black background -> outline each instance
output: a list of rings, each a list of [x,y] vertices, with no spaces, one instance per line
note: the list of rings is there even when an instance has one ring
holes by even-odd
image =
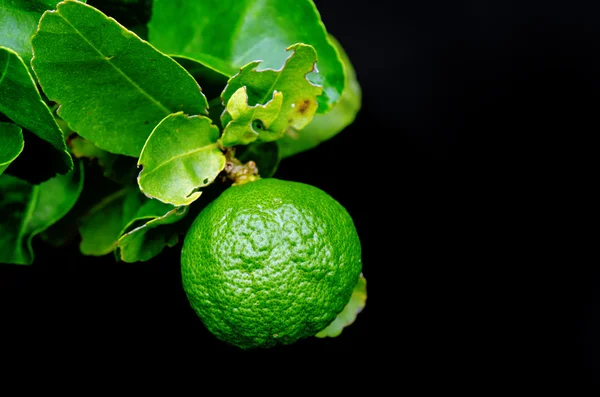
[[[179,246],[144,264],[115,263],[112,257],[94,258],[78,256],[77,245],[56,250],[35,242],[36,260],[32,267],[1,266],[0,271],[1,330],[11,345],[79,355],[88,359],[107,354],[124,359],[183,354],[190,357],[266,357],[309,354],[315,362],[330,361],[347,353],[367,364],[389,359],[389,368],[402,370],[404,378],[434,379],[457,375],[454,380],[470,382],[467,368],[478,367],[509,382],[523,374],[510,370],[521,366],[524,353],[537,339],[518,335],[536,324],[524,323],[487,300],[486,290],[496,286],[495,278],[504,266],[531,265],[518,255],[503,257],[516,243],[509,233],[520,233],[518,223],[511,225],[512,232],[489,226],[518,197],[526,201],[524,184],[510,194],[502,189],[523,152],[532,157],[541,154],[549,170],[566,160],[567,148],[548,153],[545,145],[585,131],[598,132],[597,110],[600,83],[598,62],[600,14],[588,2],[432,1],[379,1],[359,2],[316,0],[327,30],[339,39],[354,64],[363,92],[363,106],[354,124],[333,139],[315,149],[283,161],[275,177],[308,183],[323,189],[343,204],[353,217],[362,242],[368,290],[367,306],[355,323],[335,339],[310,339],[275,349],[244,352],[220,342],[206,331],[191,309],[180,284]],[[591,279],[594,286],[579,293],[568,324],[573,333],[559,341],[580,384],[592,384],[599,305],[591,293],[599,284]],[[514,306],[510,284],[492,302]],[[523,165],[522,173],[533,179],[545,168],[539,163]],[[509,357],[501,350],[514,342],[518,346]],[[503,330],[517,331],[509,342]],[[527,361],[533,372],[538,366],[538,360]],[[496,323],[483,323],[488,316],[497,317]]]

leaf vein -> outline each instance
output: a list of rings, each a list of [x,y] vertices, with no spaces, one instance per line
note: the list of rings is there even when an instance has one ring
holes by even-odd
[[[160,102],[153,97],[149,94],[141,87],[128,76],[110,60],[114,58],[108,59],[106,55],[104,54],[91,42],[68,20],[64,16],[59,13],[56,14],[61,17],[86,43],[100,55],[102,59],[110,65],[120,74],[135,88],[142,94],[147,97],[150,101],[158,107],[168,115],[172,112]]]
[[[140,176],[140,180],[144,179],[158,170],[164,166],[180,158],[197,153],[203,151],[213,149],[218,147],[218,142],[210,145],[206,146],[187,152],[174,156],[157,166],[153,168],[146,173],[144,175]],[[141,171],[144,172],[144,170]]]
[[[0,77],[0,86],[8,73],[8,69],[10,62],[10,54],[11,53],[7,52],[7,55],[5,67],[1,76]]]

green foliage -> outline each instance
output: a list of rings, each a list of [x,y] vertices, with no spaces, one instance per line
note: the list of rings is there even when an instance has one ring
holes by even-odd
[[[99,147],[113,153],[138,157],[146,140],[156,124],[169,114],[181,111],[191,114],[206,114],[207,102],[194,79],[178,64],[111,19],[92,7],[78,2],[68,1],[59,4],[56,12],[45,13],[40,22],[39,28],[32,40],[35,56],[32,61],[33,68],[45,92],[50,99],[60,104],[58,115],[68,123],[70,128]]]
[[[319,54],[319,74],[308,76],[311,81],[324,87],[324,93],[319,98],[319,112],[326,112],[338,102],[345,88],[344,70],[338,52],[330,41],[315,5],[312,0],[216,0],[188,1],[154,0],[152,17],[148,25],[150,42],[166,54],[181,55],[194,59],[217,71],[229,76],[236,74],[241,66],[257,60],[262,60],[261,67],[276,69],[288,58],[283,49],[297,43],[304,43],[313,46]]]
[[[30,131],[49,144],[51,148],[47,153],[48,159],[41,171],[47,173],[45,180],[57,174],[67,174],[73,167],[73,162],[67,151],[63,134],[50,110],[40,95],[35,82],[23,61],[17,53],[9,48],[0,47],[0,112],[21,127]],[[25,147],[25,152],[29,149]]]
[[[353,122],[361,107],[362,95],[360,86],[357,80],[355,72],[348,56],[337,40],[330,35],[329,40],[334,43],[340,54],[345,69],[346,77],[346,87],[339,101],[331,111],[326,114],[316,114],[310,123],[299,133],[296,131],[288,129],[286,133],[277,143],[279,146],[281,158],[285,158],[293,155],[313,148],[317,146],[322,142],[330,139]]]
[[[19,126],[9,123],[0,123],[0,142],[2,142],[2,146],[0,146],[0,176],[4,171],[21,152],[23,149],[24,144],[22,130]]]
[[[283,96],[281,92],[273,91],[273,98],[264,105],[258,104],[251,106],[248,103],[247,87],[243,86],[238,89],[229,99],[222,117],[222,123],[226,124],[221,141],[222,145],[226,147],[238,145],[246,145],[257,140],[264,141],[274,141],[279,137],[280,133],[272,129],[273,125],[281,111],[283,100]]]
[[[24,61],[28,63],[32,57],[32,51],[30,39],[37,28],[39,19],[45,11],[54,9],[59,0],[0,0],[0,34],[0,46],[8,47],[14,50]]]
[[[0,263],[31,264],[33,260],[32,240],[40,234],[44,243],[61,246],[78,238],[81,254],[98,256],[114,253],[117,260],[128,262],[147,261],[181,241],[197,215],[228,187],[274,176],[282,158],[307,150],[332,137],[354,121],[361,104],[361,92],[351,63],[340,44],[329,35],[312,0],[87,0],[0,0]],[[365,279],[361,278],[348,304],[335,321],[316,336],[335,336],[355,319],[366,300]]]
[[[117,249],[120,259],[126,262],[146,261],[159,254],[166,246],[171,247],[179,242],[179,229],[176,225],[172,226],[188,213],[188,207],[173,207],[155,200],[149,200],[143,205],[142,205],[136,214],[135,219],[126,229],[117,242]]]
[[[135,187],[125,187],[102,199],[85,214],[80,221],[79,230],[81,236],[80,251],[86,255],[101,256],[114,251],[118,253],[119,257],[126,262],[145,261],[160,253],[165,246],[171,246],[178,241],[178,229],[171,227],[159,226],[172,224],[183,218],[187,212],[187,207],[177,207],[144,197]]]
[[[28,265],[33,263],[34,256],[32,248],[32,238],[46,229],[66,214],[73,206],[79,197],[83,184],[83,168],[81,164],[72,171],[66,175],[59,175],[38,185],[33,185],[10,175],[0,175],[0,212],[2,216],[0,220],[0,262],[5,263]]]
[[[239,73],[230,79],[222,95],[223,102],[226,106],[226,110],[221,118],[224,126],[224,141],[228,134],[230,129],[235,129],[231,136],[243,138],[238,140],[228,139],[233,144],[245,144],[257,139],[264,141],[273,141],[281,138],[288,128],[297,131],[305,127],[312,119],[318,107],[316,98],[322,93],[322,87],[313,85],[306,79],[306,75],[313,71],[317,56],[315,49],[311,46],[302,44],[296,44],[287,49],[293,51],[292,55],[287,59],[281,70],[273,70],[255,71],[260,62],[252,62],[242,68]],[[241,128],[247,124],[247,129]],[[264,108],[259,106],[265,104]]]

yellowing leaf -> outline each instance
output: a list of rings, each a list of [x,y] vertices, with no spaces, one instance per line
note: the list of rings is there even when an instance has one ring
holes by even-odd
[[[232,118],[225,128],[221,139],[222,145],[228,147],[240,144],[246,145],[258,139],[258,140],[267,142],[276,140],[280,137],[280,133],[271,129],[271,125],[277,118],[281,110],[283,100],[283,96],[280,92],[274,91],[272,100],[263,105],[257,104],[253,106],[248,106],[248,97],[246,87],[240,87],[232,96],[227,103],[226,110]]]
[[[355,321],[357,316],[364,308],[366,304],[367,295],[366,288],[366,279],[361,274],[350,300],[343,310],[330,325],[316,335],[315,336],[319,338],[332,337],[338,337],[342,332],[343,328],[347,327]]]
[[[277,94],[281,92],[282,98],[281,109],[276,118],[268,123],[268,133],[258,139],[272,141],[282,137],[287,129],[300,130],[310,123],[318,107],[317,98],[322,92],[322,87],[314,85],[307,80],[306,75],[314,71],[317,55],[316,51],[312,46],[303,44],[295,44],[287,49],[293,51],[280,70],[256,70],[259,61],[252,62],[241,68],[240,72],[231,78],[221,96],[227,108],[222,117],[222,123],[227,130],[228,124],[243,116],[245,123],[247,118],[251,118],[248,113],[256,112],[254,105],[266,105],[269,110],[268,116],[273,117],[275,105],[268,106],[270,102],[277,103]],[[267,123],[257,117],[252,121],[258,125]],[[243,87],[248,100],[244,102],[244,95],[240,92]],[[234,116],[229,109],[240,110]],[[240,104],[247,104],[246,108],[240,108]]]

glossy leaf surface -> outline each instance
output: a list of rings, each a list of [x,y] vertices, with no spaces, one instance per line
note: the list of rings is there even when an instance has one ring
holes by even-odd
[[[189,114],[206,114],[207,102],[195,80],[177,63],[104,14],[92,7],[78,2],[68,1],[59,4],[56,12],[46,12],[41,19],[39,28],[32,40],[34,51],[32,66],[45,92],[50,99],[61,104],[58,113],[68,123],[70,128],[99,147],[113,153],[138,157],[147,138],[153,129],[165,116],[178,111],[183,111]]]
[[[326,112],[339,100],[344,89],[345,83],[344,71],[338,52],[328,38],[326,30],[314,3],[310,0],[205,0],[201,1],[189,0],[154,0],[152,17],[148,25],[150,42],[165,53],[190,57],[228,76],[233,76],[243,66],[253,61],[262,60],[261,68],[279,69],[288,56],[284,49],[296,43],[312,44],[319,56],[318,68],[320,74],[312,74],[308,77],[313,83],[323,85],[324,89],[323,95],[319,97],[319,112]]]
[[[42,172],[47,172],[49,178],[57,174],[67,174],[73,167],[72,159],[67,150],[63,134],[49,108],[43,100],[31,75],[25,64],[16,52],[8,48],[0,47],[0,112],[10,119],[16,124],[28,130],[49,144],[48,151]]]
[[[219,131],[209,118],[202,116],[188,116],[180,112],[167,117],[157,126],[148,139],[140,157],[138,165],[143,166],[143,170],[139,174],[138,183],[141,191],[147,196],[176,206],[187,205],[196,200],[202,193],[196,189],[209,185],[225,167],[225,157],[218,146]]]

